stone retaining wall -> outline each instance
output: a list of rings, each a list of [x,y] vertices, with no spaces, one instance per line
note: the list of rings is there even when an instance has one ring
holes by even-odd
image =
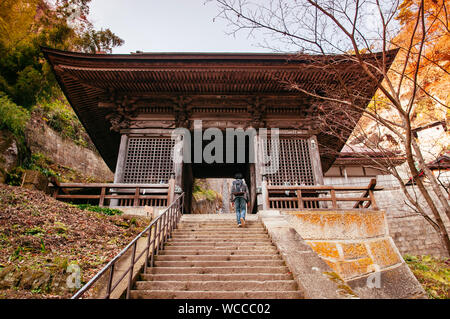
[[[289,222],[305,241],[354,291],[360,298],[420,298],[425,296],[423,289],[406,264],[389,234],[386,215],[384,211],[357,210],[335,211],[331,210],[317,211],[283,212]]]
[[[393,239],[401,254],[424,255],[430,255],[444,257],[449,257],[438,235],[431,225],[421,216],[416,213],[409,207],[405,203],[405,197],[402,191],[396,188],[375,192],[376,201],[379,208],[386,211],[387,220],[389,227],[389,234]],[[445,214],[440,214],[448,230],[450,231],[450,221],[446,218]],[[420,194],[417,195],[420,201],[424,203],[424,208],[426,206]],[[431,212],[427,212],[430,217],[434,219]],[[412,187],[407,188],[412,191]],[[434,203],[439,203],[436,199]]]
[[[114,176],[99,154],[89,149],[80,146],[68,139],[63,138],[56,132],[46,125],[34,119],[32,119],[27,127],[26,133],[27,143],[32,152],[43,153],[56,163],[76,170],[87,176],[91,176],[100,181],[113,181]]]

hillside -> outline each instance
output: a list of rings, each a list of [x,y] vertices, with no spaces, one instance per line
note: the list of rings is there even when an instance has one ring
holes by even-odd
[[[0,185],[0,298],[68,298],[73,294],[73,290],[67,288],[66,281],[68,276],[67,267],[71,264],[76,264],[81,268],[82,284],[86,282],[97,272],[137,235],[150,222],[144,218],[134,218],[116,215],[110,216],[104,214],[79,209],[71,205],[57,201],[41,192],[17,187]]]

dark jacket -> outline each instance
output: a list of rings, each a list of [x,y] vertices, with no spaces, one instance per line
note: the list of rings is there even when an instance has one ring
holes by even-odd
[[[234,202],[235,199],[239,197],[243,197],[246,201],[247,203],[249,200],[249,193],[248,188],[244,180],[243,179],[243,183],[244,195],[240,195],[236,196],[231,193],[230,200],[232,202]],[[232,190],[233,186],[232,188],[231,186],[231,192]],[[236,182],[236,179],[235,180]]]

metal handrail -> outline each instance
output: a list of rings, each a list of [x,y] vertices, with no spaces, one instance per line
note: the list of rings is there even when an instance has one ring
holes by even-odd
[[[110,269],[107,287],[106,295],[102,298],[109,299],[113,291],[121,282],[127,274],[129,275],[126,296],[128,300],[133,282],[133,273],[135,264],[145,253],[146,257],[144,267],[145,272],[149,265],[153,268],[154,256],[158,254],[160,249],[162,249],[164,244],[170,237],[172,232],[177,226],[179,220],[183,213],[184,199],[184,193],[182,193],[168,207],[139,234],[87,283],[74,294],[70,299],[78,299],[82,296]],[[130,261],[130,265],[127,269],[113,285],[114,273],[116,262],[132,247],[132,255]],[[137,241],[141,238],[148,233],[147,245],[136,258]],[[154,231],[152,240],[152,228]]]

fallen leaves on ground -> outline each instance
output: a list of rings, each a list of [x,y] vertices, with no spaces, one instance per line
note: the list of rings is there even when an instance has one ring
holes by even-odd
[[[99,213],[79,209],[73,206],[56,200],[39,191],[4,185],[0,185],[0,290],[0,298],[68,298],[73,294],[73,290],[63,287],[56,289],[51,285],[27,287],[31,286],[20,282],[21,277],[9,279],[13,284],[9,288],[6,283],[1,284],[2,277],[1,273],[8,269],[20,274],[21,272],[50,273],[54,281],[59,277],[61,281],[71,274],[65,272],[69,264],[77,264],[81,269],[82,283],[86,282],[94,275],[141,231],[150,222],[147,218],[124,216],[109,216]]]

